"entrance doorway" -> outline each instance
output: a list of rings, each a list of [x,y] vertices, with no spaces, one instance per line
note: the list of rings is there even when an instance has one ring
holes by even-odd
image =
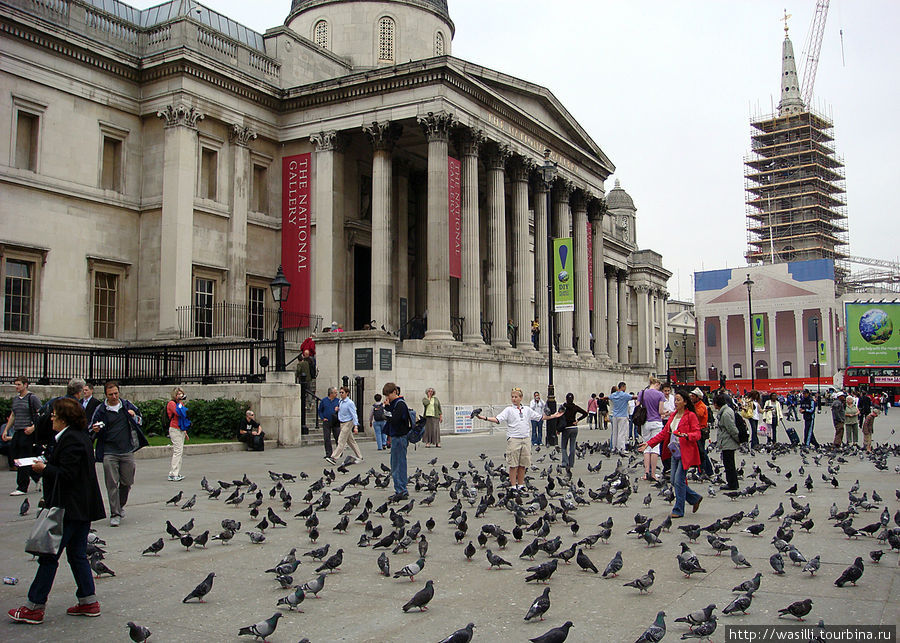
[[[352,330],[360,330],[371,321],[371,248],[355,244],[353,255],[353,308],[354,314]],[[383,324],[387,320],[376,320],[377,324]]]

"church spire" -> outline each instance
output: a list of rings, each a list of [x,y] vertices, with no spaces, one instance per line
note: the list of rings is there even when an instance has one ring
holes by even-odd
[[[784,20],[785,37],[783,43],[783,50],[781,82],[781,99],[778,105],[778,115],[782,116],[800,113],[806,110],[800,94],[800,84],[797,74],[792,43],[788,35],[788,26],[787,21],[790,15],[785,12]]]

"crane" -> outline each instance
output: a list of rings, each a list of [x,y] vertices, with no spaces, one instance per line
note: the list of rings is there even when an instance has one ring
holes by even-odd
[[[810,28],[804,48],[806,55],[801,91],[802,100],[808,109],[810,108],[824,32],[830,0],[817,0],[815,13]]]

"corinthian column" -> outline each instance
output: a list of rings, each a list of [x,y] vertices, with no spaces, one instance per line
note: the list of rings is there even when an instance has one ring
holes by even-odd
[[[548,319],[548,269],[547,238],[550,234],[547,225],[547,197],[550,187],[538,176],[534,184],[535,195],[534,200],[535,251],[534,266],[536,277],[536,285],[535,306],[539,325],[538,344],[538,350],[542,352],[547,351],[550,341]]]
[[[392,195],[393,174],[392,169],[392,153],[394,144],[401,131],[399,124],[388,121],[382,121],[364,125],[363,130],[369,137],[373,146],[372,191],[371,260],[371,302],[370,313],[377,326],[383,324],[390,325],[390,308],[392,297],[389,291],[391,284],[391,241],[393,200]]]
[[[577,339],[576,351],[581,356],[590,355],[590,323],[587,248],[587,206],[585,195],[578,190],[571,199],[573,223],[574,276],[575,294],[575,335]]]
[[[336,259],[344,255],[343,238],[340,232],[343,228],[343,214],[344,176],[342,168],[343,152],[346,140],[340,132],[332,130],[312,135],[310,139],[315,147],[315,178],[313,182],[315,217],[315,243],[313,279],[313,312],[322,316],[323,324],[328,324],[336,318],[335,291],[335,271]]]
[[[505,202],[505,164],[509,154],[508,147],[492,142],[486,149],[486,161],[488,168],[487,193],[489,217],[488,223],[489,231],[489,247],[487,289],[487,320],[492,322],[491,337],[492,346],[503,348],[511,347],[507,335],[508,308],[507,297],[507,258],[506,249],[508,241],[506,231]]]
[[[593,309],[592,330],[595,342],[595,356],[601,359],[608,359],[608,338],[605,320],[605,312],[606,300],[605,291],[606,281],[604,273],[604,258],[603,213],[599,206],[599,200],[593,200],[594,207],[591,212],[592,238],[593,249],[592,253],[593,273]]]
[[[565,181],[558,181],[554,193],[555,221],[556,229],[554,237],[569,237],[572,233],[572,217],[570,208],[569,199],[572,189],[572,185]],[[560,354],[574,356],[575,352],[573,344],[573,312],[561,312],[556,314],[556,328],[560,334],[559,347]]]
[[[513,243],[515,264],[512,271],[514,281],[513,294],[514,321],[517,326],[517,348],[533,352],[534,348],[530,340],[531,321],[533,317],[531,300],[534,294],[534,283],[533,264],[529,256],[528,189],[528,177],[534,162],[521,157],[514,157],[510,165],[512,184],[513,229],[511,236]]]
[[[478,158],[480,147],[484,140],[483,131],[466,129],[461,132],[458,147],[461,151],[461,180],[462,184],[461,211],[463,236],[462,255],[462,278],[460,282],[460,314],[463,318],[463,341],[468,344],[483,345],[483,340],[480,329],[481,309],[480,247],[478,193]]]
[[[645,285],[638,285],[633,290],[637,299],[637,311],[638,315],[637,336],[637,355],[636,362],[640,364],[645,364],[649,363],[649,348],[648,344],[650,335],[649,302],[649,287]]]
[[[618,296],[616,276],[616,270],[613,268],[608,268],[606,272],[607,314],[607,333],[610,358],[615,361],[619,361],[618,342]]]
[[[450,287],[449,264],[449,214],[448,151],[449,131],[453,121],[452,115],[444,112],[431,113],[417,118],[428,140],[427,211],[427,323],[426,340],[454,341],[450,326]]]
[[[629,363],[628,354],[628,324],[627,324],[629,313],[626,296],[627,280],[627,275],[626,271],[622,270],[617,274],[618,280],[618,351],[620,363],[625,364]]]

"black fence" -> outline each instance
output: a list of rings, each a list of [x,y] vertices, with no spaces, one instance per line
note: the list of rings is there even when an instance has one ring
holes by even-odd
[[[277,329],[278,309],[259,305],[249,305],[220,302],[205,306],[182,306],[177,308],[179,334],[179,338],[245,338],[258,341],[273,340]],[[285,331],[285,341],[299,343],[321,330],[322,316],[283,311],[283,324]]]
[[[64,384],[74,377],[81,377],[93,383],[114,379],[124,384],[153,384],[243,382],[262,382],[267,371],[274,370],[275,356],[275,341],[239,341],[218,343],[180,343],[168,346],[130,346],[107,348],[95,348],[56,344],[35,344],[0,342],[0,378],[7,382],[20,375],[39,384]]]

